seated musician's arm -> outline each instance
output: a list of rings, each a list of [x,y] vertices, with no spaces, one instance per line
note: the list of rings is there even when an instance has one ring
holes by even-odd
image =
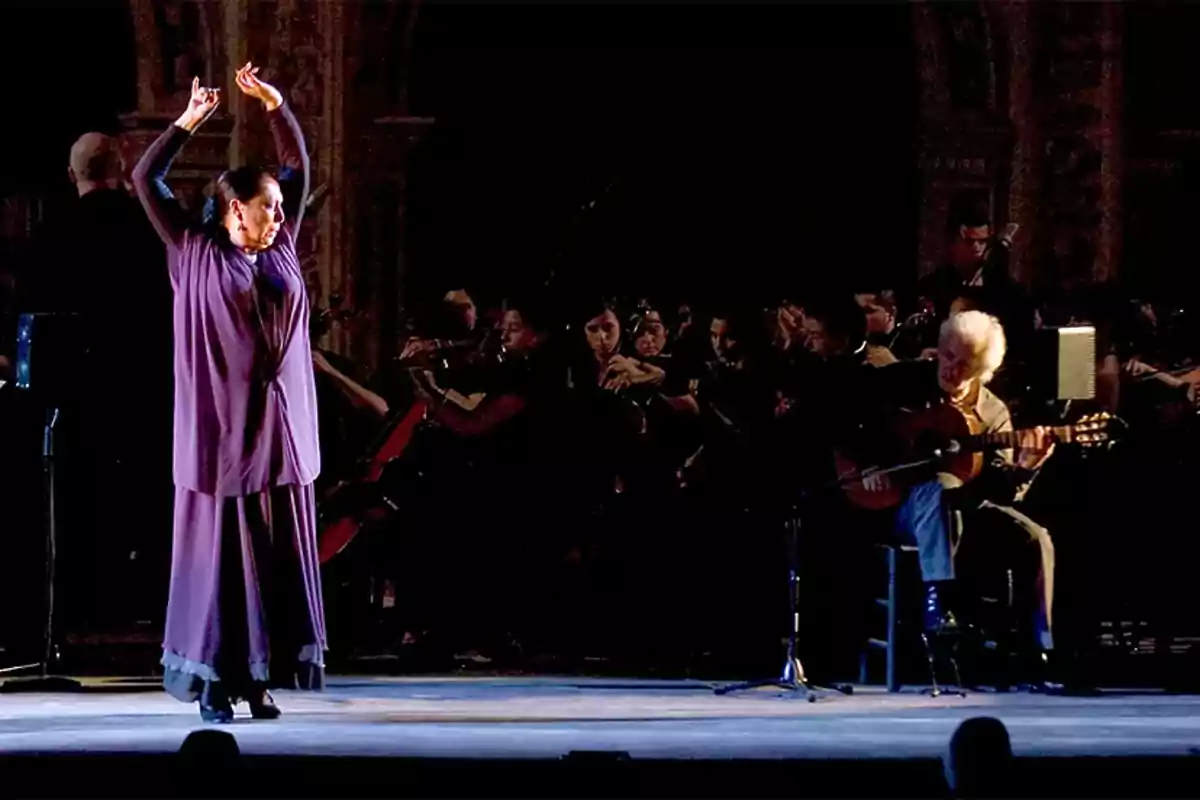
[[[1007,448],[991,452],[979,481],[983,497],[999,505],[1010,505],[1021,501],[1033,483],[1039,471],[1025,468],[1016,462],[1013,449]],[[984,406],[983,421],[986,433],[1006,433],[1014,430],[1010,412],[1004,404],[997,400],[994,407]]]
[[[658,382],[659,389],[658,396],[665,405],[675,412],[691,416],[699,416],[702,411],[697,395],[699,384],[699,378],[692,378],[685,381],[680,381],[680,375],[687,375],[686,368],[676,369],[672,367],[673,372],[671,381],[667,381],[667,374],[665,370],[660,370],[662,374]]]
[[[383,397],[343,374],[339,373],[334,379],[345,396],[350,400],[353,405],[357,408],[369,411],[382,420],[389,416],[389,405]]]
[[[1116,354],[1109,353],[1099,362],[1096,373],[1096,399],[1101,409],[1112,414],[1118,414],[1120,402],[1120,384],[1121,364]]]
[[[1185,396],[1190,403],[1195,404],[1197,393],[1196,371],[1189,373],[1189,377],[1182,378],[1147,364],[1134,356],[1121,365],[1121,372],[1127,375],[1136,382],[1143,380],[1153,380],[1181,393]],[[1097,375],[1098,382],[1101,377]]]
[[[689,393],[678,395],[664,394],[660,395],[663,401],[674,411],[692,416],[699,416],[702,412],[699,402],[693,394]]]
[[[313,350],[314,369],[318,372],[327,375],[354,407],[372,412],[381,419],[386,418],[389,413],[389,407],[386,401],[381,396],[367,388],[335,368],[319,350]]]
[[[487,397],[486,393],[480,392],[472,393],[468,395],[464,395],[453,389],[448,389],[443,394],[443,398],[452,403],[460,409],[467,412],[473,412],[483,401]]]
[[[509,420],[525,408],[525,400],[514,393],[486,397],[469,411],[454,402],[439,402],[432,411],[436,419],[459,435],[467,437],[485,434],[503,422]]]

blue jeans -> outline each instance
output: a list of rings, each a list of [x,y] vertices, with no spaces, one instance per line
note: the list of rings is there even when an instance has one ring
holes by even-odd
[[[1032,569],[1022,572],[1034,582],[1028,588],[1033,596],[1032,631],[1039,645],[1046,650],[1053,648],[1052,625],[1053,583],[1055,564],[1055,551],[1048,531],[1015,509],[985,501],[971,518],[973,527],[984,526],[976,540],[977,544],[1007,547],[1006,554],[1000,558],[1011,558],[1010,551],[1027,552],[1034,565]],[[949,509],[945,502],[945,487],[936,479],[914,486],[896,513],[896,533],[903,543],[917,546],[922,579],[927,582],[955,580],[954,550]]]
[[[927,582],[953,580],[955,576],[948,511],[943,502],[944,487],[938,480],[932,480],[913,487],[897,511],[896,530],[903,543],[917,546],[922,579]]]

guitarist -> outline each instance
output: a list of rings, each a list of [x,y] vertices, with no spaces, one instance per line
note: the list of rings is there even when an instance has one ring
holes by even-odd
[[[1051,630],[1054,562],[1054,547],[1046,530],[1012,507],[1022,499],[1043,463],[1054,450],[1047,429],[1037,428],[1020,434],[1016,457],[1009,449],[987,454],[982,474],[966,486],[949,474],[926,475],[909,487],[896,516],[897,535],[918,547],[920,567],[925,586],[924,624],[929,633],[945,632],[957,626],[945,599],[956,578],[956,562],[995,565],[998,556],[1013,565],[1020,600],[1032,606],[1034,649],[1035,685],[1045,686],[1043,669],[1052,646]],[[929,400],[951,404],[963,413],[974,417],[985,434],[1013,431],[1008,406],[985,386],[1003,364],[1007,342],[999,320],[980,311],[964,311],[947,319],[940,329],[936,375],[931,374],[932,362],[914,362],[888,367],[892,397],[902,401]],[[892,485],[887,474],[866,476],[863,487],[873,491],[887,491]],[[1012,562],[1014,555],[1024,563]]]

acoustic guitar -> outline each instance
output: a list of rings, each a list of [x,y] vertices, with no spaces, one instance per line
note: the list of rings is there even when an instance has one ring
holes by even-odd
[[[904,500],[909,483],[919,470],[952,474],[965,484],[978,477],[985,467],[985,451],[1016,448],[1025,429],[990,434],[983,432],[979,420],[946,403],[902,414],[894,428],[903,459],[888,467],[863,470],[855,460],[843,453],[835,453],[835,467],[839,482],[850,502],[866,510],[882,510],[896,507]],[[1091,447],[1105,445],[1112,441],[1111,429],[1117,418],[1105,412],[1086,416],[1073,424],[1048,428],[1054,442]],[[864,472],[888,476],[888,487],[878,491],[867,490],[863,482]]]

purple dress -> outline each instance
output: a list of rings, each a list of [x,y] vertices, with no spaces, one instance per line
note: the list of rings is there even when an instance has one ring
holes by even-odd
[[[326,640],[317,547],[313,482],[319,472],[316,395],[309,334],[309,304],[294,247],[310,176],[300,127],[286,104],[267,115],[283,168],[278,178],[284,197],[285,223],[271,248],[251,256],[237,249],[219,224],[189,227],[164,180],[172,161],[191,134],[172,124],[146,151],[132,174],[136,191],[158,234],[167,245],[174,298],[174,463],[175,499],[172,568],[163,653],[164,686],[174,696],[189,703],[217,689],[234,699],[250,696],[263,685],[321,688]]]

